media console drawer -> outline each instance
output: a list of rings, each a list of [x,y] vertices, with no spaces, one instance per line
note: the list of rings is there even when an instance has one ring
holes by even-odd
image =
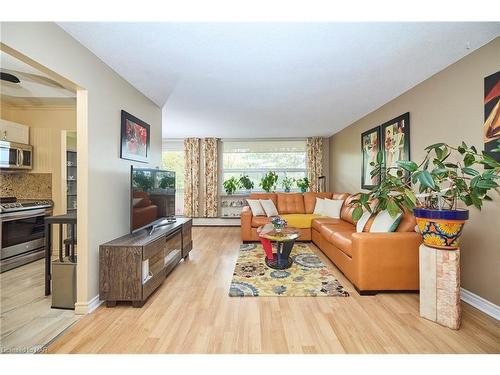
[[[167,275],[173,270],[183,257],[186,258],[192,245],[191,236],[192,219],[188,218],[177,218],[176,222],[170,225],[156,229],[152,234],[145,230],[124,236],[99,246],[99,291],[101,299],[105,300],[108,307],[115,306],[117,301],[132,301],[133,307],[141,307],[149,296],[164,282]],[[188,243],[189,250],[185,247]]]

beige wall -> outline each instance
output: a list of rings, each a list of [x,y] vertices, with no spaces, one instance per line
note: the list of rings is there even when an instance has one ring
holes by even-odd
[[[119,158],[120,146],[120,113],[122,109],[151,124],[151,153],[150,166],[159,166],[161,161],[161,109],[147,98],[94,55],[54,23],[30,23],[1,23],[2,43],[27,56],[82,88],[77,94],[78,102],[77,118],[78,130],[78,214],[78,227],[86,230],[78,230],[79,256],[77,312],[85,312],[88,304],[98,293],[98,248],[100,244],[129,232],[129,172],[131,164],[147,166],[143,163],[135,163]],[[85,101],[89,102],[87,107],[80,105]],[[89,124],[84,130],[79,124]]]
[[[52,198],[54,201],[54,214],[63,214],[63,201],[65,192],[62,192],[61,175],[61,165],[62,161],[61,156],[61,135],[63,130],[76,130],[76,101],[74,106],[66,106],[62,107],[48,106],[8,106],[9,110],[1,117],[7,120],[29,126],[30,130],[30,144],[34,146],[33,165],[32,173],[52,173]]]
[[[495,40],[447,68],[336,134],[330,138],[330,187],[335,191],[355,192],[360,190],[361,159],[360,146],[360,136],[362,132],[380,124],[406,112],[410,112],[411,142],[411,160],[420,161],[424,155],[424,146],[443,141],[455,145],[464,140],[467,144],[474,145],[479,149],[483,149],[482,131],[483,117],[483,86],[484,78],[500,69],[500,37]],[[494,202],[486,202],[482,212],[471,207],[470,212],[470,219],[466,224],[463,236],[462,257],[462,287],[500,306],[500,231],[500,196]]]

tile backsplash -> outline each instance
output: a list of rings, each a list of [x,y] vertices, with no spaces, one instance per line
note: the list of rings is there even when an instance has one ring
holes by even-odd
[[[52,173],[36,173],[12,172],[0,171],[0,197],[6,197],[13,196],[19,199],[52,199]]]

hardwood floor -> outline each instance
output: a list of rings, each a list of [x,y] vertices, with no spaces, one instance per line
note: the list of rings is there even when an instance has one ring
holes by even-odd
[[[380,294],[376,296],[359,296],[352,286],[318,249],[311,245],[325,263],[331,266],[338,278],[350,293],[351,297],[255,297],[237,298],[227,296],[240,242],[238,228],[205,228],[193,228],[194,248],[188,261],[181,263],[143,308],[136,309],[124,304],[111,309],[102,306],[70,328],[49,346],[50,353],[500,353],[500,322],[463,303],[463,322],[460,331],[453,331],[419,317],[418,294]]]
[[[44,297],[44,259],[37,261],[3,273],[0,276],[1,309],[0,326],[0,352],[33,352],[44,350],[47,344],[68,327],[79,319],[72,311],[56,309],[51,309],[51,296]]]

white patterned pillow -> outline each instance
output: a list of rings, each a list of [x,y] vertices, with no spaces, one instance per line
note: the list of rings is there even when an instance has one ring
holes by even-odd
[[[268,218],[269,217],[277,216],[279,215],[274,203],[271,199],[266,199],[264,200],[260,200],[260,202]]]
[[[344,200],[333,200],[325,198],[323,204],[322,211],[322,215],[327,216],[333,218],[340,218],[340,213]]]
[[[368,211],[364,211],[364,212],[361,217],[356,224],[356,232],[360,233],[363,232],[365,226],[372,214]]]
[[[266,215],[266,214],[260,202],[260,200],[256,199],[247,199],[248,205],[250,206],[253,216],[262,216]]]
[[[378,213],[375,218],[370,228],[370,232],[394,232],[397,228],[399,224],[402,219],[402,214],[399,212],[395,218],[391,217],[387,210],[383,210]]]
[[[323,215],[324,200],[325,199],[316,197],[316,201],[314,210],[313,214],[318,215]]]

